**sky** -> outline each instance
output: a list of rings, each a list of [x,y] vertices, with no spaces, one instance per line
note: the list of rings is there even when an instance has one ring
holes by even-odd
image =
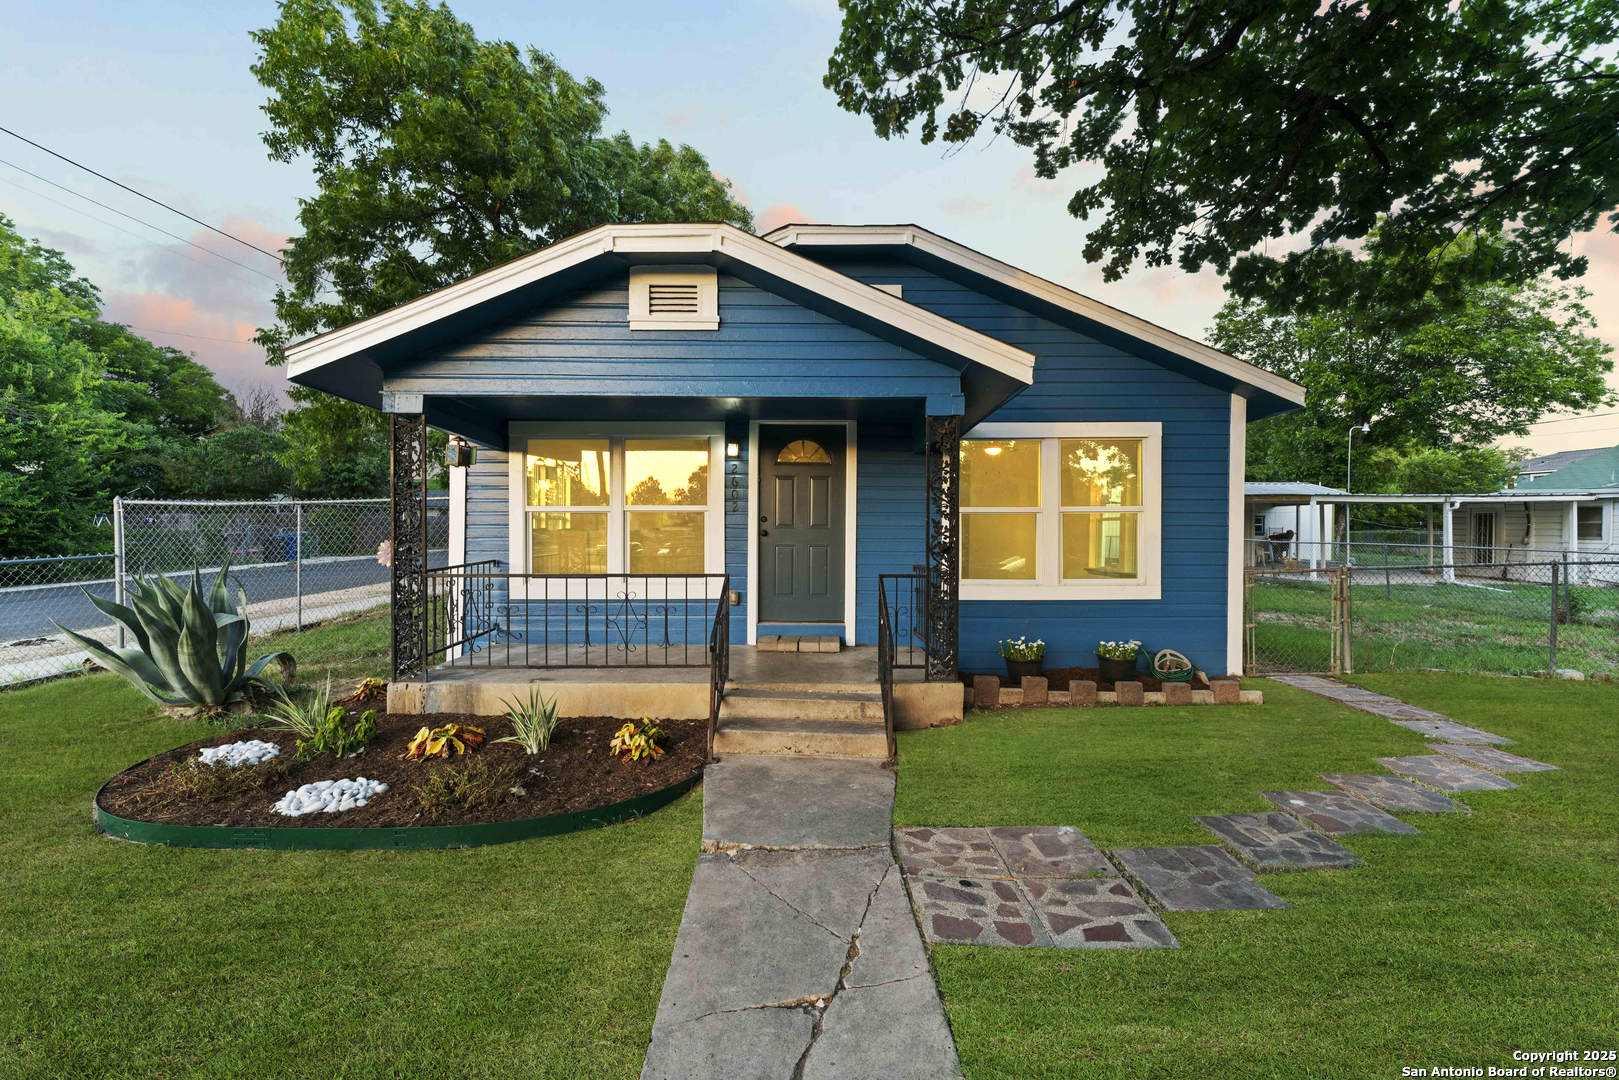
[[[452,9],[484,36],[548,50],[576,77],[593,76],[607,87],[608,126],[646,142],[664,137],[699,148],[752,208],[761,231],[789,221],[920,224],[978,250],[1189,336],[1202,338],[1224,296],[1217,275],[1143,268],[1110,285],[1080,255],[1088,225],[1065,212],[1079,173],[1044,182],[1034,176],[1028,152],[1005,141],[981,141],[959,150],[875,137],[867,120],[843,112],[820,82],[839,30],[836,0],[758,0],[680,5],[599,0],[589,4],[498,0],[454,0]],[[262,143],[264,92],[248,70],[257,53],[248,32],[274,23],[272,0],[50,0],[8,0],[0,40],[6,78],[0,88],[0,125],[273,252],[295,231],[298,199],[314,191],[307,167],[270,161]],[[276,263],[0,133],[0,209],[26,234],[62,251],[102,289],[105,317],[129,324],[151,340],[191,351],[231,390],[283,382],[248,338],[271,322]],[[1586,279],[1602,337],[1619,346],[1619,236],[1609,233],[1573,241],[1593,262]],[[1599,409],[1594,416],[1550,417],[1527,439],[1507,440],[1540,453],[1619,443],[1619,409]],[[49,184],[60,184],[107,205],[96,207]],[[151,226],[232,260],[205,253]]]

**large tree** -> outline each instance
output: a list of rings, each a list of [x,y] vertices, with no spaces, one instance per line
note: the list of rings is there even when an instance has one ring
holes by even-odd
[[[1525,281],[1549,270],[1567,278],[1585,269],[1564,243],[1572,233],[1597,227],[1619,200],[1619,76],[1611,48],[1619,31],[1612,0],[983,0],[841,0],[844,27],[824,81],[845,109],[868,115],[878,136],[893,138],[920,121],[922,141],[966,142],[986,127],[1032,150],[1037,174],[1051,178],[1070,165],[1100,164],[1099,176],[1075,192],[1068,207],[1078,218],[1103,217],[1086,236],[1084,255],[1114,281],[1136,262],[1229,272],[1237,293],[1297,309],[1429,292],[1449,301],[1434,254],[1463,234],[1504,234],[1510,242],[1470,248],[1472,262],[1448,276]],[[1264,251],[1266,243],[1301,232],[1309,237],[1303,251]],[[1360,240],[1383,259],[1355,259],[1342,247]]]
[[[156,345],[100,317],[98,292],[60,253],[21,237],[8,219],[0,215],[0,556],[39,556],[105,549],[111,536],[92,527],[95,516],[108,510],[114,495],[171,495],[168,464],[229,414],[231,399],[207,370],[181,351]]]
[[[456,280],[605,222],[726,221],[751,229],[751,215],[698,151],[683,145],[637,143],[626,134],[604,135],[605,89],[593,79],[576,80],[545,52],[481,38],[444,5],[392,0],[284,0],[276,25],[253,34],[262,51],[252,71],[272,95],[265,108],[271,127],[264,137],[273,160],[309,162],[319,191],[300,203],[301,233],[284,252],[288,285],[274,297],[278,324],[259,333],[274,365],[288,341],[374,314]],[[387,477],[381,437],[384,417],[312,391],[296,389],[291,394],[300,407],[287,418],[288,455],[301,483],[327,494],[381,493]]]
[[[1471,283],[1458,287],[1456,302],[1444,303],[1431,293],[1401,305],[1399,313],[1384,305],[1335,307],[1301,315],[1251,301],[1231,300],[1218,312],[1208,338],[1217,346],[1307,386],[1306,409],[1258,423],[1250,430],[1249,480],[1308,480],[1341,486],[1345,479],[1349,428],[1370,423],[1370,432],[1356,436],[1356,490],[1371,490],[1376,450],[1395,452],[1385,461],[1386,482],[1395,483],[1402,456],[1429,449],[1484,446],[1506,437],[1527,437],[1532,424],[1551,409],[1585,410],[1615,400],[1606,383],[1612,347],[1593,335],[1595,324],[1581,288],[1537,280],[1520,285]],[[1483,478],[1502,466],[1476,458],[1467,466],[1430,462],[1433,470],[1452,469]]]

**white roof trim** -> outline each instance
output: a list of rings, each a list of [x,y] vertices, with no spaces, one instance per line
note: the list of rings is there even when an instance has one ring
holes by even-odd
[[[975,273],[1172,352],[1301,406],[1305,401],[1305,389],[1301,385],[1199,342],[1077,293],[916,226],[858,226],[790,224],[766,234],[765,239],[775,244],[813,246],[906,245],[962,266]]]
[[[777,278],[886,323],[902,331],[1028,384],[1033,382],[1035,355],[920,308],[728,224],[624,224],[601,226],[500,265],[383,312],[287,347],[289,376],[295,377],[381,344],[386,341],[605,254],[652,254],[720,252],[768,272]]]

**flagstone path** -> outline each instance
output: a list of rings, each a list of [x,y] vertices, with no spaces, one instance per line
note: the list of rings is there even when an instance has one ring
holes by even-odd
[[[1470,814],[1449,792],[1516,788],[1497,774],[1557,768],[1494,748],[1512,741],[1371,691],[1319,676],[1278,676],[1281,681],[1428,735],[1441,753],[1374,759],[1397,775],[1322,775],[1337,791],[1261,791],[1277,812],[1197,816],[1220,844],[1102,852],[1072,826],[892,827],[895,773],[870,760],[740,755],[709,765],[705,773],[702,845],[641,1076],[645,1080],[741,1077],[798,1080],[868,1077],[902,1080],[961,1076],[960,1065],[927,958],[923,939],[936,943],[1088,949],[1178,949],[1158,911],[1271,910],[1291,907],[1259,884],[1254,873],[1353,868],[1363,861],[1331,837],[1419,832],[1385,811]]]

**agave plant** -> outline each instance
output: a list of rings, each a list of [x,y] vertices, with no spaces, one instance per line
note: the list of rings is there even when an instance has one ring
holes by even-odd
[[[57,624],[59,628],[103,666],[127,679],[151,700],[165,706],[207,711],[243,699],[252,683],[272,688],[276,685],[261,674],[270,662],[279,663],[284,680],[295,673],[295,659],[287,652],[271,652],[247,664],[246,651],[250,628],[245,591],[239,585],[234,603],[225,586],[229,565],[222,567],[207,594],[195,569],[188,589],[161,574],[149,580],[132,579],[128,607],[85,593],[90,602],[135,638],[136,648],[115,649]]]

